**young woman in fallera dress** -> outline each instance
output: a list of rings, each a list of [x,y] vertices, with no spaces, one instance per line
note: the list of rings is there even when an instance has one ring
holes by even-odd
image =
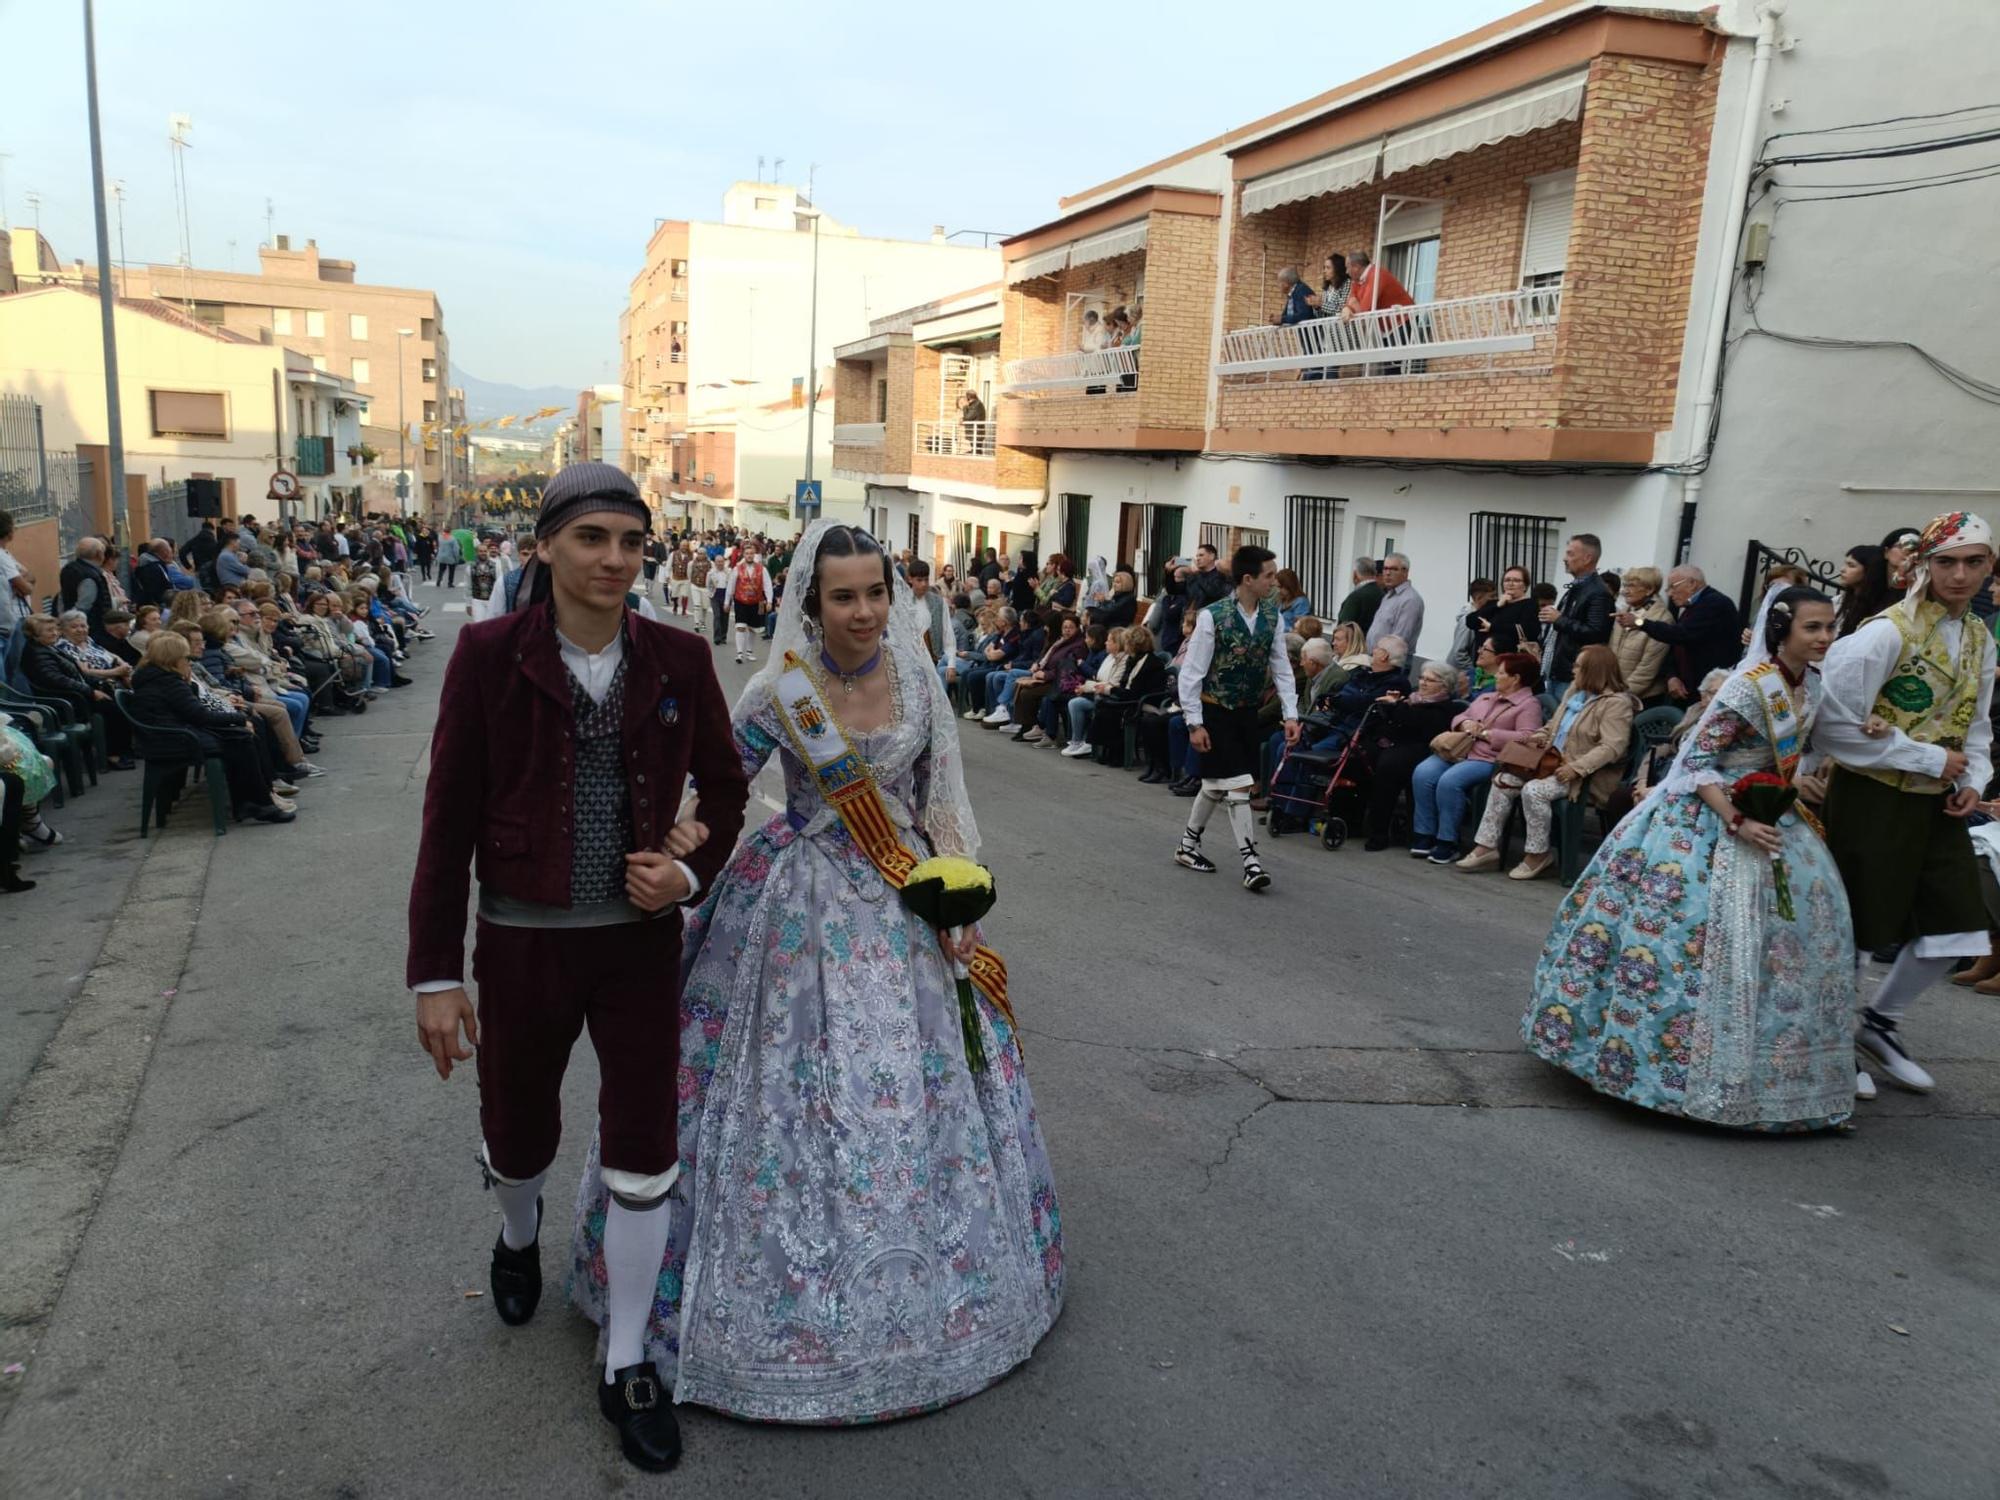
[[[1834,607],[1809,588],[1772,592],[1752,633],[1751,650],[1690,734],[1667,780],[1613,831],[1559,910],[1537,968],[1522,1033],[1530,1050],[1610,1096],[1654,1110],[1736,1128],[1769,1131],[1814,1130],[1840,1125],[1852,1111],[1856,1082],[1852,1035],[1856,991],[1850,918],[1843,883],[1817,828],[1796,808],[1771,825],[1741,816],[1729,791],[1746,773],[1773,772],[1789,781],[1810,764],[1810,735],[1822,701],[1817,666],[1834,638]],[[1774,861],[1783,859],[1794,915],[1782,915]]]
[[[915,603],[872,536],[844,526],[817,522],[803,537],[782,604],[774,649],[733,713],[742,765],[753,776],[776,754],[785,774],[787,810],[746,838],[686,929],[679,1098],[681,1173],[646,1346],[682,1401],[740,1417],[798,1423],[860,1423],[926,1411],[976,1393],[1025,1360],[1060,1312],[1065,1291],[1061,1223],[1048,1156],[1011,1019],[980,993],[976,1007],[984,1068],[969,1065],[946,937],[912,914],[824,794],[810,754],[826,744],[823,715],[865,764],[897,841],[910,856],[977,855],[978,836],[961,777],[956,720],[923,647]],[[588,1317],[604,1321],[603,1200],[592,1147],[578,1206],[571,1296]],[[969,958],[981,937],[974,929],[955,950]]]

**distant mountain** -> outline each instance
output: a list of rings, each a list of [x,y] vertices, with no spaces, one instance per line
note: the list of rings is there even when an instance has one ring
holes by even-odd
[[[543,407],[560,405],[563,410],[562,415],[543,419],[529,430],[546,433],[574,414],[580,388],[555,386],[529,387],[483,380],[455,364],[451,372],[452,383],[464,390],[468,419],[474,422],[510,415],[525,415]]]

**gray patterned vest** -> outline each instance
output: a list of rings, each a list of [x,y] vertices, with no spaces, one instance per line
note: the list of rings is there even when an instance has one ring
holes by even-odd
[[[571,897],[573,905],[613,900],[625,894],[625,856],[631,849],[631,822],[627,788],[620,760],[620,731],[623,717],[627,662],[621,659],[602,703],[595,703],[573,673],[569,676],[576,727],[576,742]]]

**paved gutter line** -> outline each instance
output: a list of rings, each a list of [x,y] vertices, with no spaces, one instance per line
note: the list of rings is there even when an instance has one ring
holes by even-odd
[[[156,1041],[188,964],[215,840],[202,817],[181,831],[152,839],[94,962],[59,1026],[0,1123],[0,1267],[0,1364],[29,1364],[122,1149]],[[0,1427],[24,1380],[19,1375],[0,1378]]]

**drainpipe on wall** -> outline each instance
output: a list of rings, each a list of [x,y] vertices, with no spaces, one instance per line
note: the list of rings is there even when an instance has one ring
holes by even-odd
[[[1683,462],[1697,461],[1706,442],[1718,396],[1726,326],[1739,263],[1738,248],[1746,206],[1747,189],[1759,146],[1767,81],[1780,20],[1787,8],[1787,0],[1765,0],[1755,9],[1759,25],[1730,177],[1719,256]],[[1676,561],[1687,562],[1704,475],[1699,472],[1684,475]]]

